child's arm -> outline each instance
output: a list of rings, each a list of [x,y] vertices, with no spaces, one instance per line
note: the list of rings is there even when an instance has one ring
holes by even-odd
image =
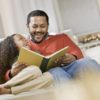
[[[9,87],[10,87],[22,84],[29,81],[34,79],[40,76],[41,74],[42,76],[42,74],[41,70],[37,67],[32,65],[33,66],[29,66],[25,68],[20,72],[12,78],[7,82],[3,85],[8,88]]]

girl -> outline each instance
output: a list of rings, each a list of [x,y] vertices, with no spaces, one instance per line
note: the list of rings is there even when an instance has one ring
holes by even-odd
[[[14,94],[30,90],[31,89],[35,89],[46,88],[52,85],[52,81],[53,79],[50,73],[48,72],[47,72],[43,74],[42,73],[40,69],[36,66],[29,66],[23,63],[15,62],[17,59],[17,57],[19,53],[20,48],[24,46],[24,47],[29,48],[28,46],[28,42],[27,41],[22,35],[18,34],[14,34],[8,37],[3,41],[0,44],[0,83],[4,83],[5,84],[1,84],[0,89],[0,94],[5,94],[12,93]],[[7,83],[5,79],[5,74],[8,69],[11,69],[11,67],[13,72],[13,68],[17,68],[17,70],[21,70],[18,74],[16,73],[12,76],[14,76],[11,80],[10,79]],[[20,69],[22,68],[23,70]]]

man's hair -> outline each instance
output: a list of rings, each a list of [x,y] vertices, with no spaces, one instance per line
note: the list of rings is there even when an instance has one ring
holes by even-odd
[[[17,34],[15,34],[10,36],[9,36],[1,42],[0,43],[0,82],[1,84],[3,80],[4,82],[4,76],[7,70],[10,69],[11,69],[12,64],[13,64],[17,57],[19,53],[19,51],[15,43],[13,37],[15,37],[13,36]]]
[[[30,18],[36,16],[44,16],[46,19],[49,26],[49,18],[46,12],[45,12],[41,10],[33,10],[35,11],[31,11],[27,16],[27,26],[30,22]]]

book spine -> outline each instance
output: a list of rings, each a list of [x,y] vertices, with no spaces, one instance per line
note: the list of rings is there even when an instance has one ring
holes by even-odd
[[[41,71],[42,69],[42,72],[45,72],[46,71],[49,60],[49,59],[44,58],[42,61],[41,65],[40,66]]]

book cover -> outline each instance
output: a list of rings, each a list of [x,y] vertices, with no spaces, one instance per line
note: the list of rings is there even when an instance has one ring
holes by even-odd
[[[62,56],[65,56],[63,55],[67,52],[68,46],[65,47],[57,51],[49,56],[44,56],[38,53],[23,47],[24,48],[21,48],[18,58],[18,61],[21,62],[25,63],[29,65],[35,65],[39,67],[40,67],[40,68],[43,72],[49,69],[53,66],[54,61],[58,58]]]

